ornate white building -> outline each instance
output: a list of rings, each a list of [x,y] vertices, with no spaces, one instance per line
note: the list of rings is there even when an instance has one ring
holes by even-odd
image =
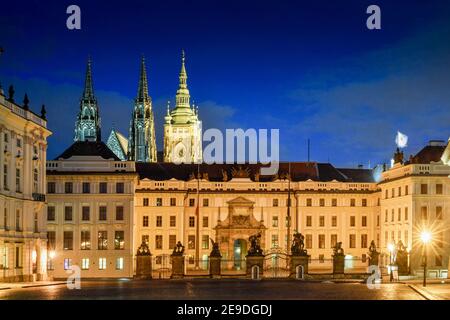
[[[10,86],[8,99],[0,87],[0,230],[0,281],[8,282],[21,281],[46,280],[47,274],[46,263],[47,259],[46,208],[46,176],[45,171],[47,140],[51,133],[47,128],[44,105],[39,116],[29,109],[29,98],[25,95],[24,104],[20,105],[14,101],[14,89]]]
[[[183,50],[182,55],[182,61],[181,70],[179,76],[179,86],[176,95],[176,103],[175,108],[170,112],[168,104],[167,109],[167,115],[165,116],[164,133],[164,162],[183,163],[198,163],[202,162],[202,122],[199,120],[198,113],[190,103],[190,94],[187,85],[187,74],[185,64],[185,56]]]

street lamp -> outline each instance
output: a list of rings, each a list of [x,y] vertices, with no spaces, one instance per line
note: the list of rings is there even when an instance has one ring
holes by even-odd
[[[423,262],[424,269],[423,282],[423,286],[426,287],[426,278],[427,260],[427,244],[431,241],[432,237],[431,233],[428,231],[424,231],[420,234],[420,238],[423,244],[424,250],[424,264]]]
[[[395,249],[395,248],[394,244],[390,243],[389,243],[387,247],[390,254],[389,259],[389,268],[390,282],[392,282],[393,278],[393,267],[392,254]]]

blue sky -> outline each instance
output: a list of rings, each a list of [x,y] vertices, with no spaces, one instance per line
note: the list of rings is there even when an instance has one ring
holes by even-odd
[[[14,83],[17,101],[27,92],[34,110],[39,110],[42,103],[47,105],[49,125],[54,134],[49,139],[49,158],[54,158],[72,143],[75,117],[78,111],[87,56],[92,55],[94,87],[100,106],[103,139],[107,138],[112,125],[126,135],[137,89],[140,55],[146,56],[150,92],[156,116],[157,143],[161,149],[163,119],[167,100],[173,101],[177,87],[181,48],[186,49],[188,82],[192,97],[199,106],[204,128],[279,128],[281,159],[293,161],[305,161],[307,156],[307,138],[311,140],[311,159],[351,167],[361,164],[388,162],[395,147],[394,139],[397,129],[410,136],[406,154],[415,153],[430,139],[448,139],[450,123],[450,2],[446,1],[307,1],[130,1],[125,2],[87,1],[31,1],[3,3],[0,15],[0,44],[6,51],[0,58],[0,81],[4,88]],[[371,4],[380,5],[382,14],[382,30],[370,31],[366,28],[366,8]],[[66,7],[71,4],[80,5],[82,17],[82,30],[71,31],[66,28]]]

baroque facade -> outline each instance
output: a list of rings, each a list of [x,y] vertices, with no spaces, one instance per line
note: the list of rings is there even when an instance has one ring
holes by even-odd
[[[0,218],[0,281],[7,282],[43,280],[47,279],[47,272],[46,263],[47,259],[46,210],[45,196],[46,192],[46,179],[45,170],[47,143],[47,138],[51,133],[47,128],[44,105],[39,115],[30,110],[28,98],[26,94],[22,106],[14,101],[14,90],[12,85],[9,89],[9,96],[5,97],[3,90],[0,87]]]

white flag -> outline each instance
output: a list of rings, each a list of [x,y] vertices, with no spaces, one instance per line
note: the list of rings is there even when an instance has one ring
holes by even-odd
[[[408,136],[398,131],[396,136],[395,140],[397,147],[401,148],[405,148],[407,145],[408,140]]]

